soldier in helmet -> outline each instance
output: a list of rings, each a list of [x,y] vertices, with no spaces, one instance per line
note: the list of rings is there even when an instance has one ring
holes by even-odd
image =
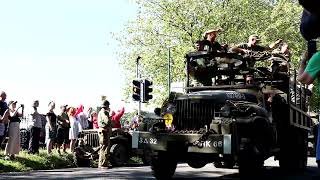
[[[112,128],[111,119],[109,115],[110,110],[109,107],[110,104],[109,101],[105,100],[102,102],[101,109],[98,114],[98,122],[99,128],[98,132],[99,138],[100,148],[101,146],[99,157],[99,168],[107,168],[108,166],[108,159],[110,148],[110,137],[112,133]]]

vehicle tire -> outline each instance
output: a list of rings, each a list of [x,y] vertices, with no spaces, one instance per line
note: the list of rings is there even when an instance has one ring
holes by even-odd
[[[207,163],[203,161],[189,161],[188,164],[190,167],[197,169],[204,167]]]
[[[292,127],[292,128],[285,133],[289,134],[285,136],[285,141],[284,139],[280,146],[280,151],[279,164],[282,169],[290,171],[295,170],[303,170],[306,168],[307,164],[307,155],[308,151],[307,136],[307,132],[304,130]]]
[[[213,162],[214,167],[219,168],[223,168],[223,166],[222,162],[218,161],[220,162]]]
[[[264,164],[264,160],[255,153],[254,148],[253,146],[247,145],[241,151],[240,149],[239,160],[239,173],[241,177],[248,177],[255,176],[260,174]]]
[[[152,159],[152,150],[148,149],[144,149],[143,152],[142,158],[143,164],[148,166],[151,165]]]
[[[223,161],[223,163],[222,168],[226,168],[230,169],[234,168],[235,164],[235,161],[233,160],[225,160],[227,161]]]
[[[113,144],[110,149],[110,161],[111,165],[117,167],[122,166],[128,162],[129,158],[128,149],[122,144]]]
[[[76,152],[73,156],[74,164],[78,167],[90,167],[91,165],[90,159],[81,158],[81,157],[76,155]]]
[[[159,152],[158,155],[153,156],[151,164],[152,172],[155,178],[159,180],[166,180],[171,179],[175,172],[177,166],[177,162],[175,158],[168,153],[164,152]]]

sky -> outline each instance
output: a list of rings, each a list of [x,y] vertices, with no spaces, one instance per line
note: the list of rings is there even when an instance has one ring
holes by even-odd
[[[129,0],[30,0],[14,0],[6,1],[2,0],[0,4],[0,58],[1,66],[0,89],[7,93],[7,100],[15,100],[28,106],[35,99],[40,100],[40,109],[47,109],[48,102],[52,100],[58,104],[69,104],[75,106],[82,104],[86,106],[96,106],[100,101],[101,95],[106,95],[111,104],[115,108],[122,106],[122,90],[124,78],[121,71],[116,54],[116,42],[111,33],[123,30],[125,24],[136,15],[137,8],[133,2]]]

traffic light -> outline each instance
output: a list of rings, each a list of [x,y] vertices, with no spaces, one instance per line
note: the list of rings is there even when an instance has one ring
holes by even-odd
[[[133,85],[133,92],[132,97],[134,101],[140,101],[141,99],[141,81],[139,80],[134,80],[132,81]]]
[[[151,99],[154,97],[150,94],[153,90],[150,86],[152,85],[152,82],[148,80],[143,80],[142,85],[142,102],[147,102]]]

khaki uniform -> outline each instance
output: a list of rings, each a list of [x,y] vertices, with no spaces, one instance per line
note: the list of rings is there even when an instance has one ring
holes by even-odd
[[[99,111],[98,118],[98,122],[99,128],[98,132],[99,138],[100,147],[99,160],[99,167],[107,167],[108,165],[108,161],[110,150],[110,137],[112,133],[111,119],[108,112],[103,108]]]

